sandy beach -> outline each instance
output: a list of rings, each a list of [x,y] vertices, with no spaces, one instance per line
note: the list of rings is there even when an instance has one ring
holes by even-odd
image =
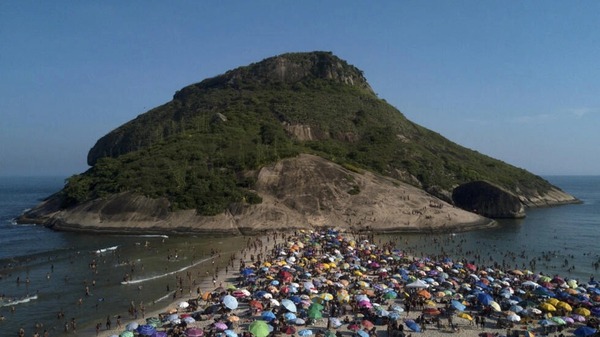
[[[552,297],[534,296],[536,287],[527,288],[526,284],[540,279],[527,271],[512,270],[504,272],[457,261],[419,261],[400,252],[391,252],[392,245],[379,248],[367,241],[368,237],[334,232],[341,240],[341,246],[331,250],[319,245],[327,244],[324,233],[302,231],[294,235],[290,233],[274,233],[248,241],[248,246],[230,257],[215,255],[215,274],[203,277],[196,282],[182,274],[183,293],[162,308],[144,313],[134,320],[123,318],[119,329],[113,317],[111,329],[106,330],[105,319],[100,319],[101,327],[98,333],[93,327],[78,332],[77,336],[119,336],[133,322],[144,326],[148,317],[164,317],[172,313],[182,318],[190,315],[199,318],[186,326],[203,329],[205,336],[226,336],[215,331],[215,323],[233,315],[241,319],[231,327],[240,336],[247,331],[250,323],[263,319],[263,310],[251,310],[250,301],[256,298],[256,291],[272,291],[275,300],[280,302],[289,295],[269,287],[274,283],[281,289],[295,283],[304,284],[308,281],[331,280],[316,289],[301,288],[299,292],[314,302],[326,304],[321,317],[304,324],[292,324],[295,332],[286,334],[298,337],[307,335],[309,329],[313,335],[332,336],[367,336],[376,337],[422,335],[435,336],[476,336],[487,334],[500,336],[561,335],[572,336],[575,329],[594,322],[588,318],[563,325],[553,323],[552,317],[567,317],[580,309],[538,310]],[[489,284],[492,300],[504,301],[504,289],[537,302],[517,320],[511,310],[493,309],[499,302],[486,305],[478,302],[485,300],[478,294],[473,297],[470,287],[480,286],[485,290]],[[252,296],[238,298],[240,305],[224,314],[199,314],[212,305],[222,306],[221,298],[243,289],[252,289]],[[294,273],[294,279],[277,281],[281,269],[293,270],[295,260],[285,260],[292,256],[307,262],[300,270],[310,270],[309,277],[300,278]],[[341,309],[334,314],[343,324],[334,328],[329,302],[317,298],[325,292],[338,289],[338,296],[334,295]],[[417,283],[434,276],[433,270],[444,272],[457,272],[447,285],[435,283]],[[245,282],[239,271],[249,268],[268,271],[259,275],[254,285]],[[339,258],[344,252],[353,254],[366,267],[353,269],[345,266],[350,259],[333,259],[336,251]],[[364,307],[358,305],[357,296],[367,296],[380,302]],[[308,244],[308,240],[317,244],[310,255],[302,249],[289,250],[297,245]],[[266,297],[259,300],[275,312],[284,312]],[[376,316],[373,312],[395,312],[394,320]],[[393,271],[409,271],[405,281],[389,273]],[[194,303],[198,299],[199,308],[183,308],[182,302]],[[382,297],[388,285],[398,296]],[[491,275],[505,275],[496,288],[496,281],[480,281],[494,279]],[[391,263],[387,265],[374,265],[385,255]],[[349,298],[346,302],[339,299],[339,294],[347,289]],[[483,327],[475,323],[477,315],[486,319]],[[456,310],[455,301],[466,306],[462,311]],[[173,324],[159,327],[159,331],[169,331]],[[212,302],[203,300],[208,292],[213,294]],[[409,328],[410,321],[417,322],[416,332]],[[326,268],[322,267],[329,261],[333,264]],[[374,321],[365,323],[367,317]],[[577,285],[573,293],[583,285]],[[282,336],[286,336],[285,332],[278,332]],[[358,331],[352,324],[358,324]],[[350,275],[344,279],[340,275]]]

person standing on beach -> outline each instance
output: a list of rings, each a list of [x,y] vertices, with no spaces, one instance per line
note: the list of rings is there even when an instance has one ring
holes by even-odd
[[[106,330],[110,330],[111,328],[111,322],[110,315],[108,315],[106,321]]]

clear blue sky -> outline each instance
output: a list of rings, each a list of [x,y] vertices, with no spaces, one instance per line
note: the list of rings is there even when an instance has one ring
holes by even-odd
[[[363,70],[374,91],[413,121],[467,147],[538,174],[600,174],[600,1],[187,1],[33,1],[9,0],[0,2],[0,175],[71,175],[87,170],[86,155],[98,138],[149,109],[169,101],[177,89],[228,70],[286,52],[328,50]]]

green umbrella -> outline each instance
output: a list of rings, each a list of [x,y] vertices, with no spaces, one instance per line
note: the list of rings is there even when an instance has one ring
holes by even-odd
[[[393,291],[389,291],[385,293],[384,292],[383,298],[386,299],[393,299],[397,298],[397,293]]]
[[[131,331],[126,331],[122,332],[119,336],[120,337],[134,337],[134,333]]]
[[[309,318],[314,319],[318,319],[323,317],[321,312],[318,308],[314,307],[316,308],[309,308],[307,315]]]
[[[325,307],[321,304],[317,302],[313,302],[309,307],[308,309],[309,311],[314,310],[322,311],[324,308]]]
[[[256,320],[249,325],[248,330],[248,331],[256,337],[265,337],[270,334],[269,327],[266,321],[258,320]]]
[[[148,325],[151,325],[156,328],[157,327],[162,326],[160,319],[156,317],[149,317],[151,318],[147,318],[146,321]]]

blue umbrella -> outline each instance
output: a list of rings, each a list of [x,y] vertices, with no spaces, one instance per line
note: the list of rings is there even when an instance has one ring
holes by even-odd
[[[308,329],[303,329],[298,332],[298,335],[303,337],[305,336],[309,336],[313,334],[312,330]]]
[[[289,298],[293,303],[297,305],[297,304],[301,303],[302,299],[298,296],[294,295]]]
[[[276,315],[271,311],[266,311],[261,314],[261,319],[266,321],[269,322],[273,321],[276,317]]]
[[[238,335],[235,331],[227,329],[223,331],[226,337],[238,337]]]
[[[282,301],[281,299],[281,304],[284,308],[293,313],[297,312],[297,309],[295,304],[292,300],[288,299],[283,299]]]
[[[294,321],[298,318],[297,317],[294,313],[290,312],[284,314],[284,319],[287,321]]]
[[[143,325],[139,325],[136,330],[141,335],[146,336],[150,336],[156,332],[156,330],[153,325],[145,324]]]
[[[493,299],[491,295],[482,292],[477,295],[477,298],[480,303],[486,306],[491,304],[493,301]]]
[[[581,326],[574,331],[574,335],[578,337],[585,337],[590,336],[596,333],[597,331],[596,329],[586,326]]]
[[[459,311],[464,311],[466,308],[466,306],[460,302],[456,300],[452,300],[451,303],[452,307]]]
[[[238,302],[236,298],[230,295],[225,295],[222,299],[222,303],[225,307],[229,309],[234,310],[238,307]]]
[[[406,320],[405,323],[408,328],[415,332],[421,332],[421,329],[419,325],[413,320]]]
[[[369,337],[369,335],[366,331],[362,330],[358,330],[357,332],[358,336],[363,337]]]

